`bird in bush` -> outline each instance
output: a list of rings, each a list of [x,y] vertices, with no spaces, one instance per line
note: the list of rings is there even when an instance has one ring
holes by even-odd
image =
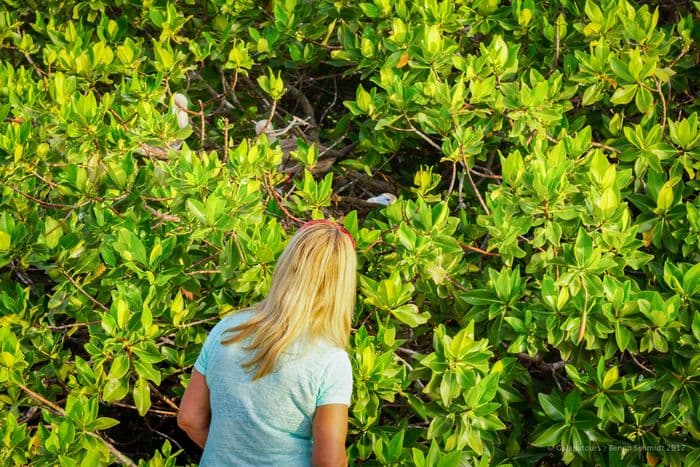
[[[298,149],[297,141],[298,137],[294,136],[280,137],[289,133],[296,128],[310,125],[307,121],[294,116],[291,122],[284,128],[276,130],[271,121],[265,119],[255,122],[255,130],[257,137],[264,133],[272,144],[277,142],[283,153],[283,161],[279,168],[281,172],[289,174],[293,176],[304,170],[302,164],[290,157],[292,152]],[[314,141],[308,142],[318,144],[318,159],[310,170],[312,174],[319,175],[327,173],[332,167],[336,160],[348,154],[356,145],[352,144],[342,149],[338,150]],[[302,139],[306,140],[305,135],[300,131]]]
[[[181,130],[188,128],[190,124],[188,112],[187,108],[189,103],[187,97],[183,94],[179,93],[175,93],[172,98],[171,112],[175,115],[178,127]],[[166,143],[159,147],[145,143],[142,143],[136,152],[142,155],[159,158],[166,159],[169,150],[179,150],[182,146],[183,141],[180,138]]]
[[[396,202],[397,198],[394,194],[388,193],[380,193],[382,194],[369,198],[365,201],[369,204],[373,204],[377,205],[386,206],[390,205]]]

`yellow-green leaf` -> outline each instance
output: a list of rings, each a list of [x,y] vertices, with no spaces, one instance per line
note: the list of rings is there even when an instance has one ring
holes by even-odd
[[[11,238],[9,234],[7,232],[0,230],[0,251],[6,251],[10,249],[11,242]]]
[[[607,390],[616,383],[619,378],[619,372],[617,366],[612,366],[606,373],[603,380],[603,388]]]

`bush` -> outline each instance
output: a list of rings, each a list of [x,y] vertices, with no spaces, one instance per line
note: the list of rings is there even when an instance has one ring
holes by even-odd
[[[366,3],[292,0],[254,1],[51,1],[41,12],[22,2],[8,0],[1,15],[0,123],[0,408],[2,415],[0,458],[4,464],[106,465],[113,462],[157,466],[197,462],[197,452],[174,427],[176,406],[208,329],[224,314],[258,301],[265,293],[276,258],[302,220],[324,216],[339,218],[358,240],[360,285],[351,350],[355,380],[348,451],[352,463],[431,466],[552,463],[579,465],[693,465],[700,461],[700,139],[697,111],[697,9],[619,0],[496,1],[376,0]],[[373,207],[364,200],[383,191],[395,191],[399,201],[384,208]]]

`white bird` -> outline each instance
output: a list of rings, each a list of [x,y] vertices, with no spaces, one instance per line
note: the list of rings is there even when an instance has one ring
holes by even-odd
[[[394,194],[388,193],[382,193],[382,194],[372,197],[366,200],[367,204],[373,204],[377,205],[386,206],[396,203],[397,198]]]
[[[181,129],[187,128],[189,125],[189,117],[187,111],[188,104],[188,100],[186,96],[180,93],[174,93],[173,98],[172,113],[176,115],[178,126]]]
[[[181,130],[187,128],[190,124],[187,110],[188,104],[188,99],[184,94],[178,93],[174,93],[172,100],[171,112],[176,116],[178,126]],[[163,159],[167,159],[167,154],[169,150],[178,150],[182,147],[183,140],[174,140],[164,144],[162,147],[154,146],[146,143],[142,143],[136,152],[142,155],[148,156],[152,156]]]

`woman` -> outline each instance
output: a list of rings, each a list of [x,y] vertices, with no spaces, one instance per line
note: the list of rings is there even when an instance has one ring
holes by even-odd
[[[303,225],[290,241],[278,261],[267,297],[252,308],[226,317],[212,329],[195,364],[191,379],[181,401],[177,424],[204,450],[200,465],[346,466],[345,445],[348,411],[352,387],[352,374],[349,358],[345,350],[348,342],[356,287],[356,256],[352,236],[341,226],[329,221],[312,221]]]

